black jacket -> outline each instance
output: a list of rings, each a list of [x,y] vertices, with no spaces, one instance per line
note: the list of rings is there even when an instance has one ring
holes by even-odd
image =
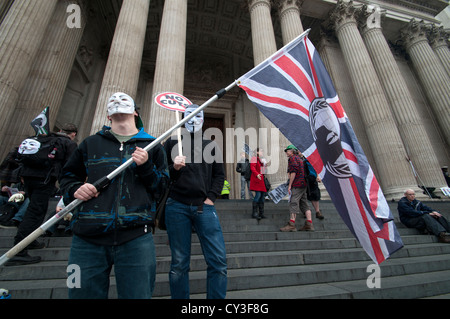
[[[178,171],[173,168],[173,159],[178,153],[178,140],[168,139],[164,145],[168,158],[169,169],[172,182],[171,190],[169,196],[179,202],[188,205],[200,206],[208,197],[213,203],[221,193],[224,183],[225,178],[222,153],[218,146],[214,141],[206,140],[201,137],[201,132],[188,135],[183,133],[183,137],[190,136],[190,141],[183,140],[183,155],[187,157],[185,167]]]
[[[425,205],[421,202],[415,199],[411,202],[405,197],[404,197],[399,200],[398,205],[398,209],[400,220],[404,223],[408,221],[409,219],[419,217],[425,214],[430,214],[433,210],[433,209]]]
[[[37,165],[33,163],[19,154],[16,158],[20,165],[18,175],[23,177],[41,178],[48,181],[50,177],[55,181],[59,176],[63,167],[77,147],[77,144],[71,140],[68,136],[64,136],[57,133],[51,133],[47,136],[30,137],[29,139],[37,139],[41,144],[51,143],[55,149],[54,160],[49,160],[41,161],[41,164]]]
[[[149,151],[149,159],[145,164],[138,166],[134,163],[113,179],[107,188],[102,190],[99,196],[81,204],[75,209],[72,225],[73,233],[95,244],[118,245],[144,234],[151,230],[146,226],[153,226],[156,207],[156,198],[160,193],[168,178],[167,159],[163,148],[160,144]],[[74,200],[74,192],[86,181],[92,184],[109,174],[130,158],[137,146],[143,148],[150,144],[155,139],[142,130],[128,141],[122,144],[111,134],[109,127],[104,127],[102,131],[85,139],[76,150],[63,169],[63,173],[60,180],[61,189],[66,204]]]

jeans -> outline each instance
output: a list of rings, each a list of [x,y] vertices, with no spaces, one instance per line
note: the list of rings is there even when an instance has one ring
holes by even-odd
[[[450,223],[444,217],[436,218],[427,214],[422,215],[422,216],[405,219],[401,220],[403,224],[410,228],[415,228],[422,231],[426,229],[431,233],[438,237],[441,232],[450,232]]]
[[[255,190],[255,195],[253,199],[253,202],[258,203],[264,203],[265,197],[266,192],[256,191]]]
[[[14,239],[14,244],[17,244],[41,226],[47,212],[49,200],[55,189],[55,179],[51,179],[49,183],[45,183],[42,178],[33,178],[27,177],[23,179],[26,192],[29,197],[29,204],[23,219],[18,228],[17,233]]]
[[[69,265],[77,265],[80,270],[80,288],[69,288],[69,299],[108,299],[110,273],[113,265],[114,266],[118,297],[120,299],[150,299],[152,295],[154,287],[156,271],[156,258],[152,233],[148,233],[119,246],[102,246],[93,244],[86,241],[75,235],[73,237],[71,250],[69,260]]]
[[[242,174],[241,176],[241,199],[245,199],[245,188],[247,187],[248,192],[251,200],[252,198],[253,200],[253,195],[251,191],[250,190],[250,180],[246,180],[244,176]]]
[[[203,204],[203,207],[199,206],[189,206],[169,198],[166,205],[165,217],[168,235],[172,256],[171,266],[169,276],[171,295],[173,299],[189,299],[190,295],[189,284],[189,278],[191,247],[191,240],[192,228],[194,228],[199,239],[205,260],[207,264],[207,299],[222,299],[226,297],[227,283],[227,269],[225,245],[221,227],[216,211],[215,206]]]

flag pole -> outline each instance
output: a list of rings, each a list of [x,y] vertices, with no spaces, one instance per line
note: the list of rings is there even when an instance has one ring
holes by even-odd
[[[9,260],[25,248],[32,242],[45,233],[45,231],[55,224],[84,201],[79,199],[75,199],[63,209],[43,224],[37,229],[13,247],[2,256],[0,258],[0,266],[4,265]],[[216,92],[216,94],[186,117],[172,127],[143,149],[147,152],[171,135],[173,131],[179,128],[212,103],[221,98],[229,91],[237,85],[235,81],[228,86]],[[108,186],[111,181],[118,175],[121,173],[133,163],[133,159],[131,158],[108,175],[97,181],[93,184],[99,192]]]

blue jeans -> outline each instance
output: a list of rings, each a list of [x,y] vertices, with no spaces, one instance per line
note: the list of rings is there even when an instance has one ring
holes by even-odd
[[[120,299],[151,299],[154,287],[156,270],[156,260],[153,236],[150,232],[146,234],[119,246],[102,246],[93,244],[86,241],[75,235],[73,237],[71,250],[69,260],[69,265],[76,265],[80,267],[80,288],[69,288],[69,299],[108,299],[109,279],[112,266],[114,266],[118,297]]]
[[[253,195],[251,191],[250,190],[250,180],[246,180],[244,176],[242,174],[241,177],[241,199],[245,199],[245,188],[246,186],[251,200],[252,198],[253,200]]]
[[[200,242],[204,257],[207,264],[207,299],[222,299],[226,297],[227,283],[227,274],[226,251],[222,231],[215,207],[211,205],[195,206],[186,205],[169,198],[166,205],[165,217],[170,246],[172,255],[171,267],[169,275],[171,293],[172,299],[189,299],[190,295],[189,286],[189,278],[191,247],[191,241],[192,227],[194,227]],[[202,211],[197,208],[203,209]]]
[[[253,199],[253,202],[258,203],[264,203],[265,197],[266,192],[265,194],[265,192],[257,191],[255,191],[255,195]]]

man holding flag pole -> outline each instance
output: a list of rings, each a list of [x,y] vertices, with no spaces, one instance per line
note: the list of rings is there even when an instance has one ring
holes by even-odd
[[[73,213],[72,225],[73,237],[69,261],[69,265],[79,265],[82,276],[80,286],[69,288],[69,299],[104,299],[108,298],[110,272],[113,264],[119,298],[130,299],[148,299],[152,297],[156,272],[156,260],[152,232],[157,199],[161,194],[168,176],[166,155],[160,143],[149,152],[144,149],[154,138],[144,131],[140,123],[134,100],[127,94],[118,91],[109,98],[107,106],[107,117],[111,122],[111,126],[104,126],[102,130],[84,140],[71,157],[64,168],[60,181],[66,203],[76,199],[84,201]],[[124,169],[120,175],[110,181],[101,191],[94,183],[114,168],[131,159],[133,164]]]

